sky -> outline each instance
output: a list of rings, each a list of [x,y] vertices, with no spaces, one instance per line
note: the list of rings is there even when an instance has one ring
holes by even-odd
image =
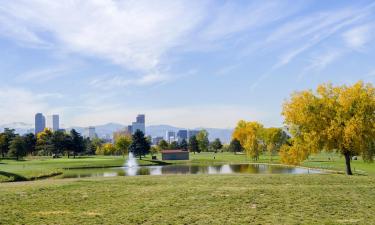
[[[351,84],[359,80],[375,83],[375,1],[356,0],[304,1],[269,1],[179,0],[148,1],[140,0],[74,0],[58,1],[36,0],[0,0],[0,124],[15,122],[34,123],[34,113],[41,112],[47,115],[59,113],[61,123],[65,126],[85,126],[116,122],[129,125],[139,113],[145,113],[147,125],[166,124],[188,128],[203,127],[226,128],[235,127],[238,120],[243,119],[251,121],[256,120],[267,126],[282,126],[283,120],[281,114],[283,102],[295,91],[314,89],[321,83],[331,82],[336,85]]]

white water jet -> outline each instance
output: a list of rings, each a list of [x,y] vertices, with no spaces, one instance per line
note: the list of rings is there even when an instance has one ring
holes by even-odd
[[[129,152],[129,156],[128,159],[125,164],[125,171],[126,171],[128,176],[135,176],[137,173],[138,168],[138,164],[136,158],[135,158],[133,153],[131,152]]]

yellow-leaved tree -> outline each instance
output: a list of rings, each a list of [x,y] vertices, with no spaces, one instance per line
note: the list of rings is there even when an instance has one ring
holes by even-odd
[[[263,125],[257,122],[249,122],[242,120],[240,121],[239,121],[232,135],[232,138],[238,140],[241,144],[241,145],[248,156],[254,158],[252,159],[257,160],[262,149],[263,148],[261,140]]]
[[[288,136],[283,130],[284,129],[273,127],[269,127],[271,128],[264,128],[263,133],[263,140],[267,150],[270,155],[270,161],[272,161],[272,157],[274,153],[279,151],[282,145],[286,143],[289,137]]]
[[[323,150],[328,151],[335,151],[344,154],[347,174],[352,175],[350,161],[352,156],[361,155],[365,161],[373,161],[373,157],[375,152],[375,90],[372,84],[365,84],[361,81],[351,86],[334,86],[330,84],[324,84],[319,86],[315,92],[311,90],[293,93],[289,101],[285,102],[283,108],[283,115],[285,118],[285,124],[288,126],[293,137],[293,145],[288,147],[284,145],[280,153],[283,163],[297,164],[307,158],[309,154],[319,152]]]

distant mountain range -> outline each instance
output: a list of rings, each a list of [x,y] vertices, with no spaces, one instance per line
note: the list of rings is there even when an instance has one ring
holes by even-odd
[[[207,130],[209,134],[209,138],[212,142],[215,138],[219,138],[224,143],[228,143],[230,142],[233,129],[209,128],[197,128],[193,130],[199,130],[203,129]],[[149,135],[153,137],[160,136],[165,137],[166,131],[174,131],[176,132],[181,129],[186,129],[184,128],[176,127],[168,125],[152,125],[146,127],[146,135]],[[112,132],[125,128],[125,125],[117,123],[106,123],[108,124],[99,125],[95,126],[95,130],[99,137],[112,136]],[[15,122],[7,124],[0,125],[0,132],[2,132],[4,128],[10,128],[15,129],[16,133],[23,134],[30,132],[33,132],[34,128],[33,124],[30,124],[22,122]],[[78,132],[83,134],[85,130],[85,127],[72,126],[66,129],[76,129]]]

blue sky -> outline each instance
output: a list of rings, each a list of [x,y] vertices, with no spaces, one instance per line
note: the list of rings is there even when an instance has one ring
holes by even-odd
[[[236,1],[210,0],[120,1],[100,0],[84,1],[0,0],[0,123],[20,121],[32,123],[34,114],[39,111],[46,114],[59,113],[64,126],[78,125],[85,126],[113,122],[130,123],[138,113],[146,113],[147,124],[167,124],[184,127],[234,127],[238,119],[257,120],[268,126],[282,126],[281,107],[283,102],[293,91],[314,88],[321,83],[350,84],[359,80],[375,83],[375,1]]]

